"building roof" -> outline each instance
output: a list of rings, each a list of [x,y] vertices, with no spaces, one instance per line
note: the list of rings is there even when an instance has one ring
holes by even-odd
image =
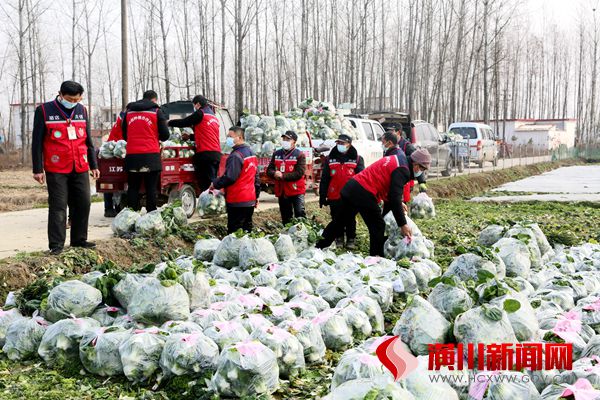
[[[515,132],[532,131],[548,131],[553,130],[557,127],[556,126],[552,124],[527,124],[519,126],[515,130]]]

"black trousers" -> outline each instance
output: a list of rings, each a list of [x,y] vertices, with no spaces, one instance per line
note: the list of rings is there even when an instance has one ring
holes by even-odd
[[[220,154],[213,152],[202,152],[194,155],[193,161],[196,178],[199,187],[201,191],[206,191],[217,177],[221,157]]]
[[[157,204],[157,192],[161,171],[152,171],[148,172],[128,172],[128,179],[127,202],[129,207],[136,211],[140,211],[140,190],[142,182],[144,183],[146,198],[146,210],[149,212],[157,209],[156,202]]]
[[[59,248],[63,248],[65,243],[66,235],[67,206],[68,206],[71,219],[70,241],[71,245],[76,245],[87,241],[87,236],[90,207],[90,185],[88,172],[78,173],[74,172],[67,174],[46,172],[46,176],[48,191],[49,214],[48,219],[48,236],[50,249]]]
[[[335,239],[344,239],[344,232],[346,239],[356,239],[356,217],[352,218],[344,218],[343,222],[344,222],[343,230],[342,235]],[[342,204],[341,200],[337,200],[333,201],[329,201],[329,203],[332,219],[336,213],[341,211]]]
[[[114,209],[113,194],[114,193],[106,192],[103,195],[104,203],[104,207],[105,211],[112,210]]]
[[[381,210],[375,197],[356,182],[351,179],[346,185],[342,191],[340,205],[333,216],[332,220],[323,231],[321,240],[316,245],[317,248],[325,248],[332,244],[335,239],[342,236],[346,222],[350,219],[355,219],[357,214],[360,214],[368,228],[370,237],[370,256],[384,256],[383,252],[385,240],[385,223],[381,214]]]
[[[304,198],[304,194],[294,196],[286,197],[282,195],[278,200],[282,222],[285,225],[290,222],[292,218],[303,218],[306,216],[305,209]]]
[[[228,231],[228,234],[235,232],[241,228],[245,231],[250,232],[253,228],[253,221],[252,221],[254,210],[254,206],[248,207],[234,207],[227,205],[226,208],[228,219],[227,227]]]

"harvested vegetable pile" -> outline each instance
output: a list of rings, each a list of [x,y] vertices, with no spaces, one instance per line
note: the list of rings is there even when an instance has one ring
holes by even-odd
[[[425,254],[407,254],[394,260],[314,249],[315,228],[300,223],[288,226],[284,232],[276,236],[232,234],[222,239],[201,239],[195,244],[194,257],[185,256],[131,273],[95,271],[76,281],[68,281],[38,292],[45,298],[27,303],[42,314],[31,318],[15,311],[0,315],[0,333],[5,331],[5,349],[15,361],[40,356],[51,366],[64,359],[79,361],[89,373],[104,376],[124,376],[132,382],[170,381],[181,377],[221,396],[257,396],[274,392],[289,379],[298,379],[331,362],[331,351],[342,356],[335,361],[328,399],[425,398],[435,392],[440,399],[465,398],[470,387],[423,381],[423,374],[412,374],[396,383],[374,354],[386,334],[397,334],[426,369],[428,343],[572,342],[574,346],[574,370],[561,373],[562,382],[573,384],[582,376],[594,385],[600,381],[594,370],[600,339],[600,306],[600,245],[591,243],[569,248],[552,248],[537,224],[499,225],[486,228],[479,237],[480,244],[457,256],[445,272]],[[484,399],[513,398],[561,398],[561,386],[518,385],[509,382],[484,388]],[[405,306],[401,315],[386,326],[386,314]],[[59,341],[68,344],[65,350],[53,351]],[[81,289],[71,296],[77,303],[67,301],[74,286]],[[510,373],[534,375],[539,372],[524,371]],[[498,397],[500,393],[510,393],[509,397]],[[565,325],[574,328],[565,334]],[[390,230],[398,229],[388,221]]]

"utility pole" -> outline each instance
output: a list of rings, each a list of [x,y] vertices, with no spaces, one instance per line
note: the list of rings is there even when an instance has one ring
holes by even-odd
[[[127,0],[121,0],[121,46],[122,68],[122,111],[128,103],[128,46],[127,31],[128,33],[127,24]]]

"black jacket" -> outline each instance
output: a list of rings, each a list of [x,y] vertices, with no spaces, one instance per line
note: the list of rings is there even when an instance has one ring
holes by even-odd
[[[326,158],[323,166],[320,183],[319,184],[319,191],[320,201],[323,205],[326,200],[331,178],[329,163],[330,158],[338,159],[342,162],[346,162],[349,160],[357,159],[357,166],[355,170],[355,175],[362,171],[365,167],[363,158],[357,154],[357,149],[353,146],[351,146],[346,153],[340,153],[335,146]]]
[[[170,136],[167,124],[167,118],[156,103],[148,100],[140,100],[129,104],[122,125],[123,138],[127,141],[127,122],[126,124],[127,113],[133,111],[147,111],[157,109],[157,132],[158,140],[163,141],[168,140]],[[160,153],[138,154],[127,154],[125,158],[125,170],[133,172],[158,171],[162,170],[161,157]]]

